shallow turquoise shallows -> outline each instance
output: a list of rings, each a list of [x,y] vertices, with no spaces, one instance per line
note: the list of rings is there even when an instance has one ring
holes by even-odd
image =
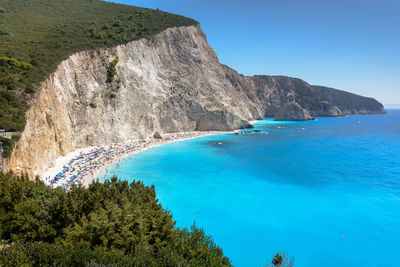
[[[189,227],[195,221],[197,226],[203,227],[230,258],[235,266],[262,266],[269,262],[278,250],[295,257],[295,266],[386,266],[400,266],[400,110],[389,110],[387,115],[350,116],[342,118],[322,118],[308,122],[275,122],[269,119],[254,124],[262,133],[242,135],[227,134],[211,136],[160,146],[132,156],[109,168],[107,177],[114,173],[121,179],[142,180],[148,185],[154,184],[161,204],[171,211],[178,227]]]

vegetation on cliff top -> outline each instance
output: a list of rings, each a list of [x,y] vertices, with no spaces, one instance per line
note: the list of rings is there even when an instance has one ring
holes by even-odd
[[[0,238],[5,245],[0,251],[0,266],[83,266],[87,264],[95,266],[115,265],[120,266],[230,266],[230,260],[224,256],[221,250],[204,231],[193,226],[189,229],[177,229],[170,213],[163,209],[156,198],[154,187],[146,187],[140,182],[132,182],[118,181],[115,177],[103,184],[96,182],[91,184],[88,188],[74,187],[68,192],[61,189],[52,189],[47,187],[40,181],[31,181],[24,177],[18,177],[0,172]]]
[[[1,0],[0,5],[0,128],[12,131],[22,131],[25,124],[25,113],[28,108],[27,104],[35,92],[39,83],[45,79],[50,72],[54,71],[59,63],[70,55],[79,51],[113,46],[142,38],[148,38],[170,27],[194,25],[198,23],[191,19],[161,11],[94,0]]]

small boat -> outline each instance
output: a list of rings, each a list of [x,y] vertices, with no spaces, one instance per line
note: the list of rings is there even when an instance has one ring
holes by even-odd
[[[221,145],[223,143],[219,141],[218,141],[214,143],[217,145]]]

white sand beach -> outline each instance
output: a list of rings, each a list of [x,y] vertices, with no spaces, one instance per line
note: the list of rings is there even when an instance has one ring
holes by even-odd
[[[141,152],[146,149],[168,143],[176,142],[209,135],[223,134],[229,132],[213,131],[197,131],[193,132],[185,132],[162,134],[162,139],[158,139],[153,137],[140,140],[132,140],[121,143],[116,143],[99,147],[88,147],[79,149],[64,156],[57,158],[55,165],[44,172],[40,177],[48,186],[55,187],[59,187],[67,189],[73,184],[81,184],[87,186],[105,169],[112,164],[130,155]]]

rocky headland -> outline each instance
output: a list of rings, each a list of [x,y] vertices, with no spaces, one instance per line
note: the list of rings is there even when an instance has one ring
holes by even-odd
[[[313,118],[309,113],[308,111],[303,108],[297,103],[293,101],[286,104],[281,107],[275,115],[274,120],[277,121],[301,121],[312,120]]]
[[[42,83],[38,92],[26,115],[27,121],[25,128],[11,155],[8,166],[13,171],[37,175],[53,165],[58,157],[68,154],[76,149],[150,137],[156,132],[163,133],[199,131],[227,131],[251,127],[250,121],[270,117],[285,120],[309,119],[320,116],[342,116],[348,114],[385,113],[383,106],[375,100],[333,89],[311,85],[299,79],[280,76],[245,76],[226,66],[220,64],[217,56],[208,43],[205,35],[199,26],[169,28],[151,38],[136,41],[110,48],[79,52],[64,60],[52,74]],[[110,71],[111,64],[115,64],[115,71]]]

